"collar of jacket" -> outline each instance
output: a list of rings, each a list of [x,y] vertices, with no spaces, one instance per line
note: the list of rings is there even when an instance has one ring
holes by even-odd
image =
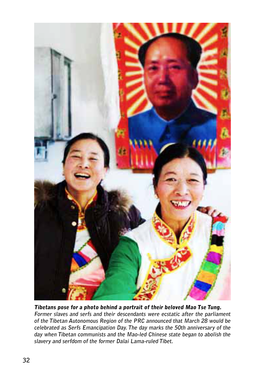
[[[100,214],[100,216],[108,211],[128,213],[132,203],[131,199],[125,191],[119,190],[113,190],[109,192],[105,191],[101,185],[97,185],[98,196],[96,204],[94,208],[95,214]],[[65,180],[57,184],[52,183],[48,181],[44,181],[36,180],[35,183],[35,205],[44,205],[48,203],[56,205],[56,197],[60,201],[66,198],[65,192],[66,182]],[[92,208],[89,207],[87,210]]]

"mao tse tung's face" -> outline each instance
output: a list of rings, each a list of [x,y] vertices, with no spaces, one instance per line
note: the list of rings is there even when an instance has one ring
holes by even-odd
[[[152,43],[146,52],[144,70],[144,78],[146,90],[149,99],[161,117],[170,117],[170,114],[177,116],[186,109],[190,101],[192,90],[198,85],[198,75],[196,69],[193,68],[187,57],[187,51],[183,42],[171,37],[163,37]]]

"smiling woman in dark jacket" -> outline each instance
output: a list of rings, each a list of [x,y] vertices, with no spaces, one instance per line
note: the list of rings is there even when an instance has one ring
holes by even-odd
[[[117,191],[106,192],[101,185],[101,183],[109,166],[109,150],[103,140],[91,133],[82,133],[69,141],[64,151],[63,166],[65,180],[57,185],[39,181],[35,183],[35,300],[78,300],[91,299],[93,294],[104,278],[105,271],[108,267],[110,257],[119,240],[120,236],[144,222],[139,212],[124,193]]]

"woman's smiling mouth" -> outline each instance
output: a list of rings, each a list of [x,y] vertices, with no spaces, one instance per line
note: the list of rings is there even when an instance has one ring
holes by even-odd
[[[187,201],[171,200],[172,205],[176,208],[179,209],[184,209],[188,207],[191,203],[191,201]]]
[[[89,179],[90,177],[90,175],[89,174],[81,173],[75,173],[74,176],[79,179]]]

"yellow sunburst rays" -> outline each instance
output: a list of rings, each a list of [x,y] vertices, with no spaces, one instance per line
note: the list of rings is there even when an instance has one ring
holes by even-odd
[[[199,99],[201,103],[205,106],[205,108],[214,113],[217,114],[217,108],[202,94],[205,93],[208,97],[208,94],[210,98],[211,96],[213,100],[217,100],[217,96],[218,96],[216,89],[218,89],[216,87],[218,83],[217,79],[213,79],[206,77],[201,74],[200,81],[197,88],[194,93],[194,98],[195,98]],[[210,88],[206,85],[203,84],[203,82],[207,83],[215,87],[215,90]],[[208,73],[206,69],[203,73]],[[217,70],[215,70],[216,74],[214,75],[217,75]]]
[[[204,58],[202,59],[207,59],[209,55],[210,56],[214,56],[217,55],[218,52],[218,48],[212,48],[214,49],[209,49],[204,52],[203,53],[202,57]]]
[[[139,62],[125,62],[125,65],[128,67],[133,67],[140,68],[140,66],[141,66]]]
[[[172,32],[176,32],[177,28],[177,23],[173,23],[172,26]]]
[[[143,82],[143,77],[140,77],[140,78],[127,82],[126,87],[130,88],[137,84],[137,83],[141,83],[140,86],[139,86],[135,88],[126,95],[127,102],[128,101],[132,99],[139,94],[141,95],[128,107],[127,113],[128,117],[129,117],[134,114],[137,109],[142,103],[142,102],[146,101],[146,105],[144,106],[143,111],[150,108],[151,106],[148,101]]]
[[[155,31],[155,33],[156,35],[160,35],[161,33],[161,32],[157,23],[154,23],[152,24]]]
[[[127,95],[127,100],[129,100],[139,93],[143,88],[144,87],[140,86],[139,87],[135,89],[128,94]]]
[[[199,65],[200,82],[194,95],[203,103],[207,109],[216,114],[218,109],[202,95],[202,91],[214,99],[217,99],[217,94],[216,87],[218,83],[217,78],[218,71],[217,70],[218,59],[214,57],[218,55],[218,48],[207,49],[212,45],[218,40],[218,36],[216,33],[209,38],[207,38],[201,45],[203,49],[202,60]],[[195,39],[199,42],[217,25],[214,23],[208,23],[203,29]],[[215,90],[212,89],[204,85],[201,81],[205,83],[215,87]],[[212,77],[208,79],[208,75],[211,75]],[[206,76],[203,75],[206,74]]]
[[[127,100],[131,99],[142,91],[142,93],[138,99],[128,108],[128,116],[133,115],[138,107],[142,104],[142,102],[146,101],[146,104],[143,110],[150,109],[151,105],[148,101],[144,87],[143,76],[133,80],[127,83],[128,88],[141,82],[141,85],[133,90],[127,94]],[[157,23],[152,23],[154,31],[154,36],[148,27],[145,23],[139,23],[141,29],[145,32],[149,39],[161,34],[161,31]],[[145,42],[145,40],[135,28],[130,24],[125,24],[125,26],[132,35],[138,39],[141,44]],[[126,66],[131,67],[138,67],[138,62],[137,64],[138,58],[136,53],[136,55],[130,52],[131,53],[127,53],[128,56],[134,58],[135,62],[126,63]],[[127,77],[131,77],[140,73],[137,70],[136,72],[128,71],[126,75]],[[138,47],[132,42],[127,40],[130,47],[135,48],[138,53]],[[169,30],[168,23],[163,23],[164,31],[166,34]],[[174,25],[175,29],[176,29],[176,23]]]
[[[145,92],[128,108],[127,114],[128,116],[129,117],[134,114],[136,110],[144,100],[147,100],[147,97]]]
[[[141,82],[141,85],[128,93],[126,97],[127,101],[131,99],[142,91],[142,93],[138,99],[129,107],[127,111],[127,115],[130,116],[135,112],[139,105],[141,105],[144,100],[147,100],[146,94],[144,90],[142,73],[141,66],[138,60],[138,50],[140,45],[147,41],[143,37],[135,28],[132,24],[126,23],[124,25],[129,32],[135,39],[134,41],[127,37],[124,38],[125,43],[132,48],[135,52],[125,50],[125,55],[133,59],[135,61],[126,61],[125,65],[129,69],[126,73],[126,77],[132,77],[140,74],[141,76],[133,80],[127,82],[126,87],[130,88],[137,84]],[[148,36],[152,36],[148,28],[145,24],[142,24],[141,28],[145,31]],[[132,68],[136,68],[136,71],[129,71],[130,66]],[[138,40],[139,44],[136,44]]]
[[[199,85],[199,89],[207,93],[207,94],[215,99],[217,99],[217,92],[209,88],[201,83]]]
[[[139,47],[140,46],[127,37],[125,37],[124,40],[125,44],[129,45],[131,48],[136,50],[136,52],[138,51]]]
[[[130,92],[126,96],[127,100],[131,99],[142,91],[142,93],[138,99],[129,107],[127,113],[129,117],[134,114],[137,108],[141,105],[144,100],[146,100],[145,110],[151,107],[145,92],[144,84],[143,79],[143,74],[141,69],[134,71],[127,71],[125,75],[129,78],[141,74],[142,76],[131,81],[127,82],[126,87],[131,88],[141,82],[141,85]],[[135,62],[126,62],[126,66],[128,67],[140,68],[138,61],[138,53],[139,45],[134,41],[127,37],[125,37],[125,43],[135,50],[135,53],[129,51],[125,51],[125,55],[133,59]],[[145,33],[149,39],[161,34],[161,31],[157,23],[152,23],[154,31],[154,36],[151,32],[148,26],[144,23],[139,23],[140,27]],[[140,33],[133,25],[129,23],[125,23],[124,25],[127,30],[139,41],[140,45],[146,41]],[[169,29],[168,23],[163,23],[164,33],[168,33]],[[173,31],[176,30],[177,25],[175,22],[173,25]]]
[[[207,67],[211,65],[215,65],[217,62],[216,58],[212,60],[208,61],[208,60],[204,62],[205,66],[204,64],[205,70],[200,70],[199,68],[200,77],[200,81],[194,94],[194,98],[198,98],[200,101],[205,107],[207,109],[215,114],[217,114],[217,108],[213,104],[208,97],[212,97],[213,101],[217,100],[218,95],[217,90],[218,81],[217,78],[217,69],[208,69]],[[206,76],[204,76],[204,74],[209,75],[207,74],[215,76],[215,80],[213,77],[209,78]],[[211,85],[212,89],[208,87],[208,84]],[[205,93],[205,96],[202,94]]]
[[[142,71],[129,71],[125,73],[126,77],[130,77],[137,76],[141,74],[142,76]]]
[[[194,23],[191,28],[188,34],[186,34],[190,37],[192,37],[195,32],[199,26],[201,24],[199,23]]]
[[[132,58],[133,59],[137,60],[138,58],[138,57],[137,53],[133,53],[127,50],[125,50],[125,55]]]
[[[213,47],[213,45],[218,39],[218,35],[214,33],[214,35],[206,39],[201,45],[203,49],[202,60],[199,65],[199,69],[200,81],[196,90],[193,97],[199,99],[201,103],[205,106],[205,108],[216,114],[218,109],[213,104],[208,97],[212,97],[213,101],[217,99],[217,84],[218,86],[217,73],[218,75],[217,69],[218,59],[214,57],[218,56],[218,49]],[[205,26],[197,36],[196,39],[199,42],[206,37],[206,35],[217,25],[214,23],[210,23],[205,25]],[[213,48],[209,49],[211,45]],[[210,79],[208,76],[211,75]]]
[[[147,103],[146,106],[143,110],[150,106],[145,91],[143,83],[143,74],[138,61],[138,50],[140,45],[146,41],[139,31],[130,23],[123,24],[129,32],[134,36],[135,40],[133,41],[129,38],[125,36],[125,43],[135,50],[135,54],[130,51],[125,51],[125,55],[126,55],[134,60],[134,62],[126,62],[126,67],[137,68],[139,69],[127,71],[125,76],[130,77],[141,75],[140,78],[136,77],[125,85],[130,88],[139,83],[142,84],[127,94],[127,100],[131,99],[142,91],[142,93],[138,99],[128,108],[128,116],[134,114],[137,109],[145,99]],[[202,60],[199,66],[199,73],[203,82],[212,86],[217,86],[217,80],[213,78],[217,75],[217,71],[214,67],[218,62],[218,60],[212,56],[217,55],[217,48],[207,50],[203,53]],[[217,92],[200,82],[198,86],[199,91],[195,90],[194,94],[205,106],[209,110],[216,113],[217,111],[216,107],[206,98],[201,94],[204,92],[215,100],[217,97]],[[149,39],[161,34],[161,31],[157,23],[152,23],[154,31],[154,36],[152,33],[146,23],[139,23],[140,27],[145,33]],[[197,42],[201,40],[217,25],[211,22],[210,24],[206,24],[196,38]],[[203,42],[202,47],[204,50],[217,41],[218,37],[216,33],[212,36]],[[200,24],[195,22],[188,33],[188,36],[192,37],[197,30]],[[183,23],[179,32],[184,34],[189,23]],[[168,23],[163,23],[164,33],[168,32]],[[177,23],[172,23],[172,31],[176,33]],[[205,73],[212,76],[212,78],[204,77]]]
[[[177,28],[177,23],[163,23],[164,32],[162,33],[176,32]]]
[[[210,111],[215,114],[217,114],[217,108],[203,96],[200,92],[196,91],[195,90],[194,97],[196,97],[202,102],[205,107],[206,108]]]
[[[217,42],[218,38],[218,36],[219,35],[215,34],[210,38],[208,39],[203,43],[201,45],[203,49],[203,50],[212,44],[216,42]]]
[[[199,71],[202,73],[214,74],[215,76],[217,73],[217,69],[208,69],[209,66],[213,65],[217,65],[218,61],[217,57],[218,55],[218,48],[214,48],[204,52],[202,55],[202,60],[199,65]]]
[[[142,77],[135,79],[127,82],[126,85],[127,89],[128,88],[139,83],[142,83],[143,85],[143,77]]]
[[[124,23],[125,28],[137,39],[138,39],[141,44],[142,44],[146,41],[142,36],[135,28],[132,24],[128,23]]]
[[[168,23],[163,23],[164,33],[168,33],[169,32],[168,29]]]
[[[215,65],[217,65],[218,61],[218,59],[217,58],[213,58],[213,59],[204,60],[203,59],[199,65],[199,69],[202,69],[208,66]]]
[[[205,96],[204,98],[203,92],[205,93],[207,97],[210,96],[213,100],[217,100],[217,87],[218,83],[217,76],[217,69],[210,69],[210,73],[208,69],[202,70],[199,69],[200,79],[199,83],[194,93],[194,98],[198,98],[203,104],[207,109],[216,114],[217,113],[217,109]],[[205,61],[206,65],[205,64],[206,67],[211,64],[213,65],[218,61],[216,59],[209,61]],[[207,76],[204,76],[204,74],[209,74],[209,76],[211,72],[211,75],[215,76],[215,80],[212,76],[212,78],[208,78]],[[212,88],[209,88],[208,85],[212,85]]]
[[[151,33],[148,27],[145,23],[139,23],[139,24],[142,29],[147,35],[149,39],[152,39],[154,37]]]
[[[216,69],[208,69],[206,65],[204,66],[199,66],[199,70],[198,68],[199,73],[203,74],[204,73],[208,74],[209,75],[213,75],[213,76],[218,74],[218,70]]]
[[[218,83],[217,79],[213,79],[203,76],[201,76],[200,80],[204,81],[214,86],[217,86],[218,84]]]
[[[180,31],[181,34],[184,34],[187,27],[188,23],[183,23]]]
[[[196,38],[196,39],[199,43],[201,39],[217,25],[214,23],[210,23],[208,24],[207,24]]]

